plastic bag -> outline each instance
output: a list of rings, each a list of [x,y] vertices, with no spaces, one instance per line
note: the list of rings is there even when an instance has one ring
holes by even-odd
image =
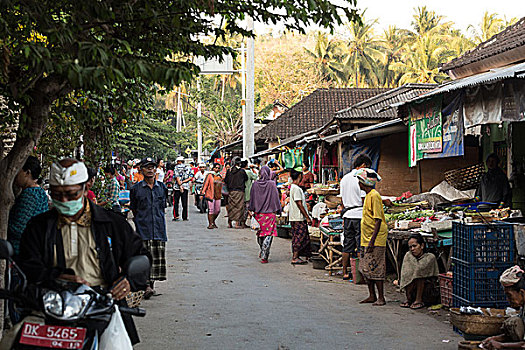
[[[260,230],[260,225],[256,219],[254,218],[256,217],[252,217],[251,220],[251,226],[250,224],[251,230],[256,231]]]
[[[127,332],[124,325],[118,306],[117,305],[114,313],[108,326],[100,338],[100,343],[99,350],[132,350],[133,348]]]

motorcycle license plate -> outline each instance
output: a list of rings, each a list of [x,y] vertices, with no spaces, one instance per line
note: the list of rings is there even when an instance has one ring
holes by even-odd
[[[23,326],[20,340],[20,344],[33,345],[57,349],[81,349],[86,335],[86,328],[78,328],[59,326],[45,325],[34,323],[25,322]]]

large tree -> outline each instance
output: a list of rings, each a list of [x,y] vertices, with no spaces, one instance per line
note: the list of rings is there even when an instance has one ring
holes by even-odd
[[[254,35],[242,27],[241,20],[250,15],[256,21],[275,24],[280,21],[288,28],[302,32],[311,23],[324,27],[332,27],[342,23],[344,17],[354,20],[358,17],[355,11],[332,4],[329,0],[283,0],[270,2],[263,0],[213,0],[209,1],[123,0],[43,0],[37,1],[3,0],[0,4],[0,92],[7,100],[8,106],[18,114],[18,126],[14,145],[9,153],[0,160],[0,237],[6,238],[8,212],[14,200],[12,188],[13,179],[40,138],[50,115],[51,107],[64,98],[85,90],[100,96],[109,89],[120,89],[125,100],[126,84],[138,79],[145,84],[155,84],[168,88],[192,79],[199,71],[190,61],[193,56],[214,57],[233,52],[232,48],[199,40],[204,36],[221,37],[227,33],[248,36]],[[2,115],[1,125],[14,122],[14,117]],[[220,21],[226,21],[226,28],[220,25]],[[350,0],[352,6],[356,1]]]

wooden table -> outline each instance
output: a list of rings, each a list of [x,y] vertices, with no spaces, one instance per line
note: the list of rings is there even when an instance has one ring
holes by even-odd
[[[387,241],[387,246],[390,253],[389,257],[396,271],[397,277],[399,280],[401,273],[401,269],[402,261],[404,257],[400,256],[401,248],[404,243],[405,245],[409,238],[414,232],[407,230],[389,230]],[[438,250],[438,257],[442,262],[446,270],[448,271],[450,264],[450,249],[452,245],[452,238],[440,238],[435,231],[432,236],[423,236],[428,248],[434,248]]]
[[[337,247],[342,247],[340,239],[340,235],[342,232],[342,230],[335,230],[329,227],[320,227],[320,245],[319,254],[328,264],[325,268],[329,273],[330,277],[335,270],[342,270],[342,249],[337,249]]]

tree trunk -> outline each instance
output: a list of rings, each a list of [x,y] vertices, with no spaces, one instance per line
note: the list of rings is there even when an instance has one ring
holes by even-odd
[[[27,158],[38,142],[46,124],[52,102],[58,98],[60,93],[64,94],[68,92],[64,90],[65,82],[52,75],[38,82],[30,93],[30,103],[22,109],[22,112],[19,118],[19,123],[16,140],[11,150],[5,157],[0,160],[0,239],[6,239],[8,226],[9,212],[14,202],[13,182],[17,174],[24,164]],[[4,273],[0,273],[0,288],[4,288]],[[3,316],[0,319],[0,329],[3,329],[4,320]],[[0,314],[4,316],[3,307],[3,303],[0,303]]]

